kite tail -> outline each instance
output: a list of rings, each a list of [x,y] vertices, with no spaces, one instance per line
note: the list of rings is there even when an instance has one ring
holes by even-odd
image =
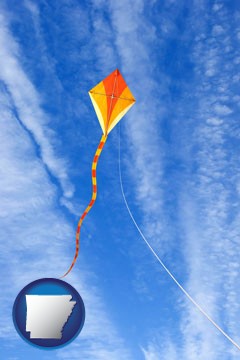
[[[77,229],[76,232],[76,243],[75,254],[72,262],[71,265],[68,270],[62,277],[62,278],[66,276],[72,269],[76,262],[79,252],[79,248],[80,240],[79,242],[80,236],[80,229],[84,219],[93,206],[96,200],[97,196],[97,185],[96,170],[99,158],[103,148],[107,139],[107,135],[102,135],[102,137],[99,144],[95,154],[94,157],[92,164],[92,196],[91,200],[82,215],[78,223]]]

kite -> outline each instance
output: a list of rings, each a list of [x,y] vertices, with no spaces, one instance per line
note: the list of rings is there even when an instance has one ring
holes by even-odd
[[[135,99],[118,69],[117,69],[92,89],[89,92],[89,94],[101,126],[103,133],[92,163],[92,197],[89,204],[83,213],[78,223],[76,234],[76,244],[75,255],[71,265],[63,277],[67,275],[72,269],[77,259],[79,251],[79,242],[81,225],[84,219],[96,201],[97,193],[97,187],[96,170],[99,158],[106,141],[109,133],[132,106],[135,102]],[[240,346],[222,329],[192,297],[178,281],[154,250],[140,229],[130,209],[124,192],[121,171],[120,140],[120,130],[119,132],[119,172],[122,195],[127,209],[132,220],[140,235],[154,256],[179,288],[199,311],[236,347],[240,350]]]
[[[76,232],[76,239],[75,254],[71,264],[67,272],[61,277],[64,277],[71,271],[75,264],[79,253],[80,235],[80,230],[84,219],[95,203],[97,196],[97,182],[96,171],[99,158],[107,139],[109,133],[127,112],[135,103],[135,99],[132,94],[123,77],[118,69],[116,69],[102,81],[89,91],[89,94],[103,133],[92,162],[92,196],[88,205],[79,220]]]

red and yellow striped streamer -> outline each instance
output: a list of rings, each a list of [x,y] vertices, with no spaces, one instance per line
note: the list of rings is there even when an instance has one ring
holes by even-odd
[[[82,215],[78,223],[76,233],[76,241],[75,254],[72,262],[71,265],[68,270],[62,277],[65,277],[72,269],[76,262],[79,253],[80,243],[80,230],[84,219],[93,206],[96,200],[97,196],[97,184],[96,171],[99,158],[103,148],[107,139],[107,135],[102,135],[102,137],[99,144],[95,154],[94,157],[92,164],[92,196],[91,200]]]

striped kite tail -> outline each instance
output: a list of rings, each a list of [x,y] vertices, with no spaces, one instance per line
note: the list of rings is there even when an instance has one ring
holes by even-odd
[[[103,148],[107,139],[107,135],[102,135],[102,137],[99,144],[94,157],[92,164],[92,197],[87,207],[83,213],[78,223],[76,234],[76,243],[75,254],[72,262],[71,265],[68,270],[62,277],[62,278],[66,276],[72,269],[76,262],[79,253],[79,249],[80,241],[79,242],[80,236],[80,229],[84,219],[93,206],[96,200],[97,196],[97,185],[96,170],[99,158]]]

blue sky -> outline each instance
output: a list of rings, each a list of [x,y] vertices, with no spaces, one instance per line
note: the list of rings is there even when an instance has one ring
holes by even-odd
[[[59,350],[45,351],[28,346],[17,334],[11,320],[12,305],[18,292],[31,281],[45,277],[59,277],[69,268],[74,252],[75,230],[78,219],[91,197],[91,162],[101,136],[101,130],[88,95],[89,90],[116,68],[120,69],[136,99],[136,104],[121,121],[122,173],[126,196],[135,218],[151,245],[180,282],[191,295],[236,342],[240,344],[239,269],[240,233],[240,180],[239,169],[240,147],[239,105],[240,55],[240,3],[236,0],[215,1],[199,0],[190,1],[164,0],[109,1],[45,0],[1,0],[0,5],[0,139],[1,146],[0,175],[1,300],[0,351],[1,359],[14,360],[20,359],[149,360],[196,360],[239,359],[239,352],[194,307],[164,271],[141,239],[129,216],[121,194],[118,169],[118,127],[111,132],[98,164],[98,199],[82,226],[80,255],[77,264],[66,280],[80,292],[86,306],[86,322],[80,336],[68,346]]]

